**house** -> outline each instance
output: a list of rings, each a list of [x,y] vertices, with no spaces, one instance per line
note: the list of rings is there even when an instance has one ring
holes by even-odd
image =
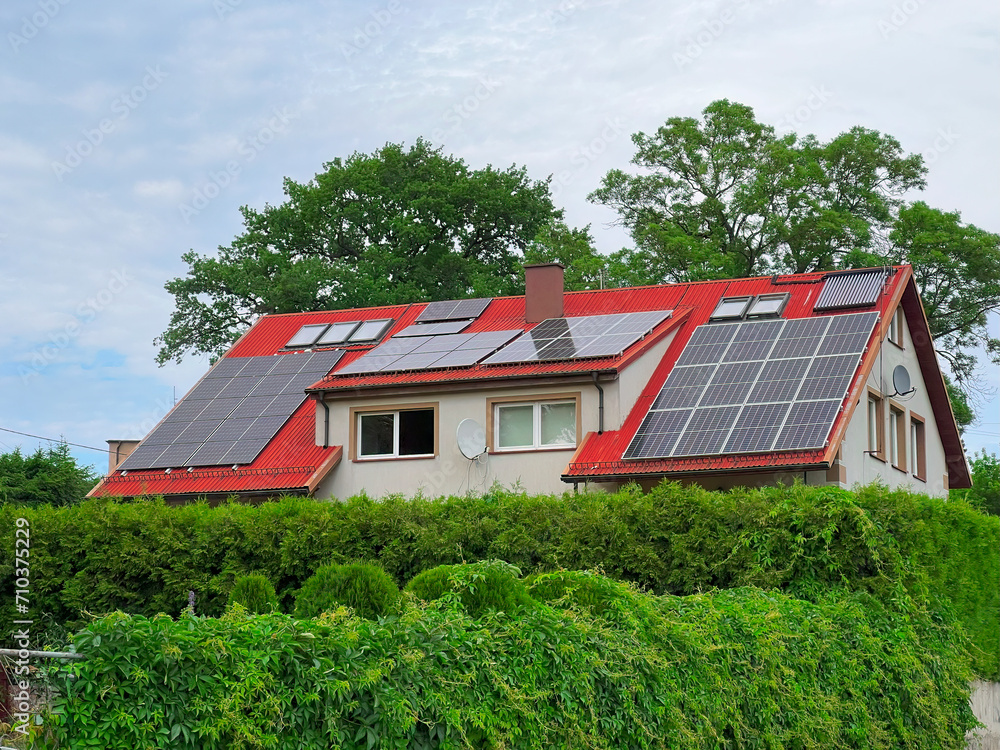
[[[163,495],[172,500],[236,496],[251,501],[289,493],[340,499],[361,492],[442,495],[482,490],[497,482],[545,493],[587,487],[613,490],[630,481],[647,488],[667,477],[716,489],[793,482],[844,487],[875,481],[940,496],[952,488],[971,486],[969,470],[910,266],[564,293],[562,265],[526,266],[526,296],[264,316],[228,351],[145,439],[93,489],[91,495]]]

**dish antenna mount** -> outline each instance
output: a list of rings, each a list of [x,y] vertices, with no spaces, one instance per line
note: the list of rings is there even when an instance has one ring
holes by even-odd
[[[474,460],[486,452],[486,437],[484,429],[476,420],[468,418],[461,421],[457,427],[456,438],[459,449],[467,459]]]
[[[897,365],[894,369],[892,375],[892,382],[895,392],[892,396],[898,396],[907,395],[914,392],[915,388],[911,384],[910,376],[906,368],[902,365]]]

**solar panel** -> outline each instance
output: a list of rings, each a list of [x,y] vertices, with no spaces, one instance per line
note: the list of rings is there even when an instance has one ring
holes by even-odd
[[[220,361],[171,412],[165,419],[119,467],[125,470],[203,466],[251,462],[305,399],[304,389],[319,379],[332,368],[343,355],[342,350],[255,357],[227,358]]]
[[[624,454],[624,458],[644,458],[665,456],[670,454],[678,438],[682,433],[685,425],[693,412],[691,409],[672,411],[652,411],[647,414],[642,424]]]
[[[396,333],[393,338],[414,337],[459,333],[469,326],[474,321],[470,320],[460,320],[446,321],[434,323],[424,323],[411,325],[401,331]]]
[[[461,333],[422,337],[391,338],[378,347],[338,370],[337,374],[364,374],[393,371],[422,370],[430,368],[468,366],[478,362],[522,332],[515,330],[481,332],[472,334]]]
[[[660,311],[642,312],[546,319],[483,362],[487,365],[519,362],[542,361],[618,355],[671,315],[671,311]]]
[[[790,407],[790,403],[767,404],[751,405],[744,407],[723,449],[727,453],[749,453],[769,450]]]
[[[824,447],[828,435],[843,399],[821,401],[793,403],[783,428],[773,447],[774,451],[787,450],[798,450]]]
[[[808,357],[799,359],[773,360],[764,363],[760,376],[747,398],[747,403],[779,402],[793,400],[800,386],[811,361]]]
[[[417,322],[430,322],[461,319],[467,318],[471,319],[478,318],[490,303],[493,298],[480,298],[476,299],[437,301],[429,303],[416,319]]]
[[[814,307],[814,311],[825,311],[854,308],[873,305],[879,300],[888,273],[881,269],[854,271],[832,274],[827,276],[820,294]]]
[[[720,452],[737,416],[741,410],[741,406],[723,406],[711,408],[700,408],[694,411],[672,454],[674,456],[700,455]]]
[[[757,321],[732,324],[707,324],[695,330],[623,457],[627,458],[661,458],[700,455],[823,448],[878,317],[876,313],[859,313],[818,319]]]
[[[286,348],[306,348],[312,346],[320,336],[327,328],[329,324],[308,324],[302,326],[285,345]]]

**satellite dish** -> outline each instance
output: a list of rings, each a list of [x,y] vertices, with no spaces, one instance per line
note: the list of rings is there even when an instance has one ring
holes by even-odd
[[[456,436],[459,449],[466,458],[474,459],[486,452],[486,438],[484,429],[476,420],[467,418],[461,421],[458,426]]]
[[[910,376],[906,368],[902,365],[897,365],[894,369],[892,375],[892,383],[897,395],[903,395],[912,392]]]

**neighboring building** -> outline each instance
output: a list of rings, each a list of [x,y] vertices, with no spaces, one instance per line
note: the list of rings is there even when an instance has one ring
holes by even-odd
[[[526,266],[526,296],[268,316],[257,322],[128,457],[93,490],[92,495],[164,495],[169,499],[240,497],[251,501],[290,493],[341,499],[364,491],[375,498],[390,493],[440,495],[479,491],[497,482],[534,492],[560,492],[582,486],[611,489],[633,480],[647,488],[667,477],[715,489],[792,482],[845,487],[877,481],[943,497],[951,487],[970,487],[969,471],[910,266],[565,293],[559,264]]]

